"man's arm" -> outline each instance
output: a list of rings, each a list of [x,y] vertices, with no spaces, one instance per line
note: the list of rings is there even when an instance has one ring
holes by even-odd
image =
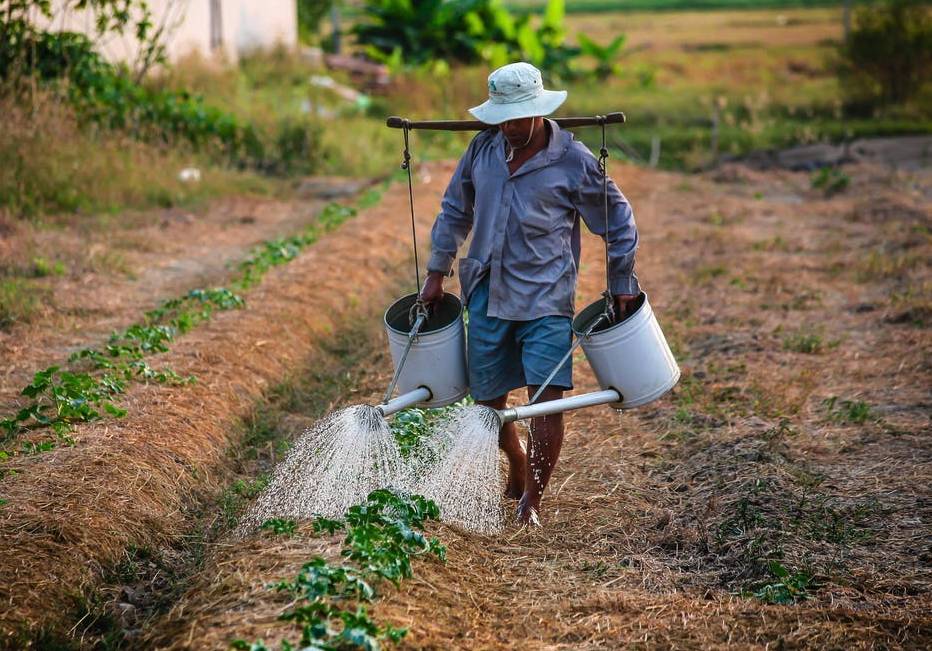
[[[608,204],[608,233],[605,227],[605,207],[603,193],[602,174],[597,160],[589,151],[582,153],[583,169],[581,181],[574,198],[574,204],[589,229],[606,240],[609,253],[609,290],[615,298],[616,314],[623,315],[626,307],[640,292],[638,280],[634,271],[635,255],[639,240],[637,229],[630,204],[610,177],[607,184]]]
[[[441,210],[436,219],[431,232],[431,255],[427,265],[428,274],[420,298],[428,304],[441,299],[443,295],[443,278],[450,275],[457,251],[471,229],[473,224],[474,188],[471,172],[475,139],[460,160],[445,192],[441,205]]]

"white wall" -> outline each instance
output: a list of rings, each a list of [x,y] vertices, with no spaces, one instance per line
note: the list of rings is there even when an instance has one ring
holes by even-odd
[[[149,0],[155,23],[168,25],[167,53],[169,60],[174,61],[195,51],[205,56],[234,61],[240,56],[253,50],[271,48],[279,44],[292,47],[297,44],[297,8],[295,0],[220,0],[214,4],[209,0]],[[55,30],[79,31],[94,37],[94,17],[87,12],[62,11],[67,0],[54,0],[54,16],[49,27]],[[131,36],[132,30],[128,30],[127,35],[107,38],[99,43],[100,50],[108,59],[116,61],[132,61],[138,53],[138,42]],[[211,20],[212,4],[219,6],[222,29],[222,48],[211,48]]]

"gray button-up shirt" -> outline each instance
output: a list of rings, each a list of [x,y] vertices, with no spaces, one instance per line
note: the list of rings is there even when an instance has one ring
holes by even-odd
[[[504,135],[497,129],[488,129],[475,136],[460,161],[442,200],[441,209],[432,230],[432,252],[427,269],[449,275],[457,250],[471,230],[473,235],[467,256],[459,262],[460,282],[465,303],[478,282],[487,274],[491,274],[488,316],[511,320],[529,320],[549,315],[572,316],[580,250],[580,215],[593,233],[606,237],[602,177],[598,162],[588,148],[549,119],[550,142],[510,176],[505,157]],[[611,293],[616,294],[638,294],[639,286],[633,269],[638,237],[631,206],[613,181],[608,181],[609,224],[608,238]]]

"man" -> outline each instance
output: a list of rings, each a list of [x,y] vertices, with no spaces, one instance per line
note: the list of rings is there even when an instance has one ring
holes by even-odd
[[[530,399],[571,346],[575,288],[580,255],[580,215],[591,231],[606,238],[602,176],[598,162],[586,147],[552,121],[544,119],[565,101],[567,92],[544,90],[539,70],[524,61],[499,68],[488,77],[489,100],[469,112],[481,122],[499,127],[478,133],[462,157],[446,191],[432,233],[432,252],[421,297],[428,305],[443,297],[443,278],[449,275],[459,246],[472,230],[468,256],[459,261],[460,285],[469,313],[467,350],[470,389],[477,403],[498,409],[505,408],[510,391],[525,386]],[[541,498],[559,456],[564,434],[562,414],[533,419],[525,455],[512,422],[503,426],[498,440],[509,461],[507,496],[519,500],[517,511],[520,522],[538,525]],[[614,183],[609,180],[609,272],[616,313],[622,315],[640,290],[633,269],[638,237],[630,205]],[[572,387],[572,361],[567,362],[538,400],[556,400]]]

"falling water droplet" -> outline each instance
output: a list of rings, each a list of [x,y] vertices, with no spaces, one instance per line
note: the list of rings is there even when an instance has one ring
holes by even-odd
[[[423,445],[424,450],[410,465],[406,474],[406,483],[411,491],[421,494],[435,502],[440,510],[442,520],[477,533],[490,534],[499,532],[504,527],[501,500],[503,489],[498,450],[498,434],[500,423],[494,411],[486,407],[470,406],[453,411],[449,417],[439,422]]]
[[[402,462],[395,441],[381,412],[370,406],[353,406],[330,414],[299,437],[284,460],[277,466],[266,488],[243,519],[241,530],[246,531],[257,527],[270,518],[310,519],[318,515],[335,518],[343,515],[349,507],[364,501],[372,490],[385,487],[399,487],[402,476]]]

